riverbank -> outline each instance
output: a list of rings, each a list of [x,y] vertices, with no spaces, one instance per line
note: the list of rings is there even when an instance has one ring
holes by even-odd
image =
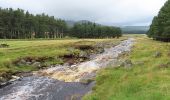
[[[130,39],[122,41],[121,43],[115,46],[113,44],[111,47],[107,48],[105,48],[104,52],[100,54],[95,55],[95,57],[91,58],[91,60],[76,64],[70,65],[66,64],[61,66],[61,65],[46,69],[42,70],[41,70],[35,73],[36,74],[37,74],[50,77],[54,79],[55,79],[67,82],[76,82],[87,81],[94,78],[92,73],[94,73],[94,74],[100,69],[105,67],[110,64],[113,64],[117,62],[117,57],[118,59],[119,55],[125,53],[123,52],[128,52],[130,51],[134,41],[134,39],[130,38]],[[90,79],[88,78],[89,76],[90,78]]]
[[[93,92],[84,97],[84,100],[169,100],[170,98],[170,69],[170,43],[167,43],[155,41],[145,36],[140,36],[135,38],[136,39],[135,44],[132,50],[129,54],[122,55],[123,60],[124,59],[128,59],[129,65],[127,65],[131,68],[127,68],[123,65],[120,66],[115,68],[114,66],[108,66],[108,68],[102,70],[97,74],[96,83],[95,87],[92,88]]]

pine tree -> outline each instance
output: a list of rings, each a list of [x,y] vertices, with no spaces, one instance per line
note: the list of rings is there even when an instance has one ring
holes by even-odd
[[[148,32],[148,36],[157,40],[166,41],[170,41],[170,0],[168,0],[165,4],[161,9],[158,15],[159,16],[154,17],[154,18],[151,25],[149,30]]]

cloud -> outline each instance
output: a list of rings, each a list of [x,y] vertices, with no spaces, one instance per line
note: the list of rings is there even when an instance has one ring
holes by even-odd
[[[35,14],[44,12],[50,15],[52,15],[58,18],[62,18],[66,20],[88,20],[99,23],[103,24],[112,25],[149,25],[151,22],[153,17],[157,14],[159,10],[167,0],[0,0],[0,6],[4,8],[12,7],[13,8],[21,8],[25,10],[27,10]]]

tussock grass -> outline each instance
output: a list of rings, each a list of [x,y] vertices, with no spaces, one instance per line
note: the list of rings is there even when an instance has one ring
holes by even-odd
[[[167,64],[170,60],[170,55],[169,57],[170,49],[170,43],[167,43],[155,41],[150,39],[145,36],[136,36],[136,44],[135,44],[133,49],[129,56],[125,57],[128,59],[131,59],[134,64],[132,69],[126,69],[122,67],[118,68],[114,68],[111,66],[107,68],[100,71],[97,76],[96,81],[96,85],[93,89],[93,92],[84,97],[84,100],[170,100],[170,64]],[[154,57],[155,52],[159,52],[163,55],[159,57]],[[162,66],[166,65],[166,67]]]

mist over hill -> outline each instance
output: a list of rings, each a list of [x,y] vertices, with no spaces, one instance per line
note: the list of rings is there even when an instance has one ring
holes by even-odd
[[[144,34],[149,30],[149,26],[124,26],[120,27],[122,31],[122,33],[127,34]]]
[[[89,23],[87,22],[93,23],[91,21],[85,20],[74,21],[72,20],[67,20],[66,22],[68,27],[72,27],[76,24]]]
[[[121,28],[122,32],[122,33],[127,34],[144,34],[149,30],[149,26],[117,26]],[[87,20],[83,20],[77,21],[69,20],[67,21],[66,22],[68,26],[69,28],[70,26],[70,28],[74,26],[74,24],[78,23],[79,24],[91,22]]]

